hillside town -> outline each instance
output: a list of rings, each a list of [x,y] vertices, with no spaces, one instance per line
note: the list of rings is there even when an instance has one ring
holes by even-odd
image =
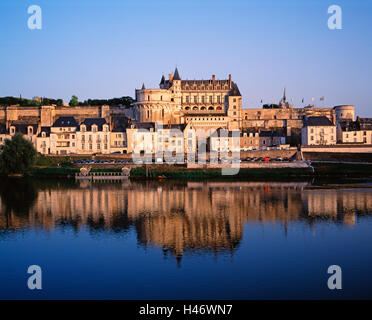
[[[119,105],[80,105],[74,106],[62,104],[23,106],[18,105],[0,106],[0,145],[17,133],[21,134],[32,142],[39,153],[45,155],[56,155],[129,154],[141,151],[155,153],[160,147],[162,151],[195,152],[200,148],[219,151],[231,149],[233,137],[239,137],[238,147],[239,151],[286,149],[293,147],[325,147],[330,148],[340,146],[349,147],[372,145],[372,118],[355,117],[355,107],[351,105],[342,105],[320,108],[313,105],[297,108],[288,101],[285,88],[282,97],[277,105],[265,105],[261,108],[243,108],[241,91],[230,75],[226,79],[218,80],[213,74],[210,80],[183,80],[177,68],[168,77],[162,76],[158,88],[146,88],[144,83],[141,88],[135,90],[135,101],[129,106]],[[200,143],[202,134],[204,139],[204,145]],[[224,137],[222,131],[226,133]]]

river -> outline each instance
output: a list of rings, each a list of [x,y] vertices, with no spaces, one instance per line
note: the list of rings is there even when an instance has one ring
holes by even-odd
[[[345,184],[300,182],[236,182],[154,181],[111,183],[76,182],[67,180],[32,180],[30,179],[2,179],[0,183],[0,299],[309,299],[372,298],[372,186],[367,183],[349,183]],[[31,265],[39,265],[42,271],[42,290],[29,290],[27,286],[27,268]],[[327,285],[328,269],[333,264],[342,268],[342,290],[330,290]]]

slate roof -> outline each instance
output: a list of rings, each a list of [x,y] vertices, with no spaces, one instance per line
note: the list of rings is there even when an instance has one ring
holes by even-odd
[[[97,125],[98,129],[98,131],[102,131],[103,125],[107,123],[105,118],[86,118],[81,124],[82,126],[82,124],[86,125],[86,127],[87,131],[91,131],[92,124],[93,125]]]
[[[8,127],[13,126],[16,128],[16,133],[21,133],[25,135],[29,134],[28,133],[28,128],[30,125],[33,129],[33,134],[36,134],[38,126],[37,124],[18,123],[17,123],[13,123]]]
[[[43,132],[47,133],[46,134],[46,137],[49,137],[50,135],[50,127],[41,127],[41,130],[39,134],[38,133],[38,137],[41,137]]]
[[[62,116],[57,119],[52,126],[53,127],[78,127],[79,125],[77,121],[74,117],[68,116]]]
[[[313,116],[308,118],[305,121],[306,125],[309,126],[333,126],[332,122],[325,116]]]

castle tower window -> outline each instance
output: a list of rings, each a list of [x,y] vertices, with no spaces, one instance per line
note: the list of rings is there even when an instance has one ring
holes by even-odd
[[[148,95],[148,101],[150,101],[150,95]]]
[[[163,118],[164,118],[164,110],[163,108],[161,113]]]
[[[212,103],[213,103],[213,96],[210,96],[209,98],[209,102]]]
[[[194,103],[198,103],[198,97],[196,96],[194,96]]]

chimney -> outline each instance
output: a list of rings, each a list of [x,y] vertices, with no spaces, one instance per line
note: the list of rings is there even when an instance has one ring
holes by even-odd
[[[212,75],[212,82],[214,85],[215,81],[215,75]]]
[[[173,74],[169,74],[169,81],[172,82],[173,80]]]
[[[229,74],[229,86],[231,89],[231,74]]]

